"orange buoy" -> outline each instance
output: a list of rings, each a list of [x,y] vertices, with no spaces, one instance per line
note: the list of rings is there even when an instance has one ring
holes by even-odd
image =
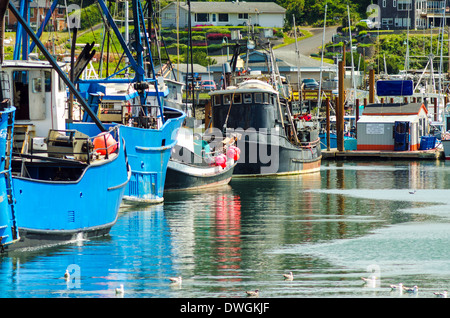
[[[103,132],[95,137],[93,141],[94,147],[94,151],[102,155],[106,155],[106,150],[108,151],[108,155],[116,151],[117,147],[117,143],[116,141],[111,134],[107,132]]]

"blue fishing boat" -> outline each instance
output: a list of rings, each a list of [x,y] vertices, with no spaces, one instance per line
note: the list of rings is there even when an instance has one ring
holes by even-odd
[[[14,194],[12,190],[11,162],[12,144],[12,138],[14,123],[15,108],[2,102],[0,105],[0,159],[1,157],[0,166],[0,198],[0,248],[4,251],[4,247],[13,243],[18,240],[17,224],[15,215],[14,198]]]
[[[38,46],[48,61],[31,61],[27,60],[5,61],[0,64],[2,100],[8,105],[16,105],[14,132],[12,142],[11,172],[15,214],[14,219],[16,232],[14,244],[2,244],[2,251],[8,251],[23,248],[64,243],[68,241],[107,234],[117,220],[119,208],[127,184],[131,176],[125,149],[125,143],[118,128],[107,131],[95,117],[60,67],[39,40],[15,7],[9,2],[9,8],[26,32]],[[93,138],[78,131],[65,129],[65,84],[76,94],[88,113],[92,114],[101,133]]]
[[[144,20],[143,12],[140,1],[132,0],[134,31],[134,39],[133,46],[135,54],[131,52],[103,0],[97,2],[120,43],[134,73],[134,78],[119,78],[115,76],[123,70],[106,78],[95,80],[86,80],[76,79],[81,94],[88,100],[90,107],[106,127],[118,125],[120,132],[127,144],[127,151],[132,174],[124,196],[124,200],[145,203],[159,203],[163,201],[163,196],[167,167],[172,148],[176,145],[178,132],[185,118],[185,113],[180,110],[164,106],[164,98],[168,93],[168,88],[163,81],[157,80],[154,69],[150,50],[145,56],[150,69],[144,70],[144,46],[150,47]],[[88,117],[83,117],[82,122],[72,122],[67,126],[92,136],[98,133],[98,129]]]

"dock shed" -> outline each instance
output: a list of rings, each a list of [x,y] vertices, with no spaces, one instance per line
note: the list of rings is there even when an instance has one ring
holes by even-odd
[[[397,151],[410,151],[419,150],[420,147],[421,137],[426,135],[429,130],[429,125],[428,112],[424,104],[420,103],[388,103],[386,104],[371,104],[366,106],[357,123],[357,150],[374,150]]]

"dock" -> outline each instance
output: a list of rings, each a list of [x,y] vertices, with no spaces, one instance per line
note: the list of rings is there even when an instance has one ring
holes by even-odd
[[[428,150],[406,151],[382,151],[378,150],[374,151],[364,150],[355,150],[339,151],[335,147],[329,150],[322,149],[322,160],[333,160],[360,159],[368,159],[391,160],[439,160],[445,158],[443,149],[436,148]]]

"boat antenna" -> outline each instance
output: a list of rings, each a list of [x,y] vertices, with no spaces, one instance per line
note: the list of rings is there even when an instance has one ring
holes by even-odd
[[[325,43],[326,22],[327,20],[327,2],[325,5],[324,21],[323,30],[322,42],[321,55],[321,62],[319,80],[319,88],[317,110],[317,116],[319,116],[322,103],[322,90],[323,70],[324,59]]]
[[[293,22],[295,39],[295,43],[297,62],[297,84],[298,100],[301,105],[302,99],[302,87],[301,83],[300,58],[300,54],[298,45],[297,34],[296,25],[295,16],[293,13]]]

